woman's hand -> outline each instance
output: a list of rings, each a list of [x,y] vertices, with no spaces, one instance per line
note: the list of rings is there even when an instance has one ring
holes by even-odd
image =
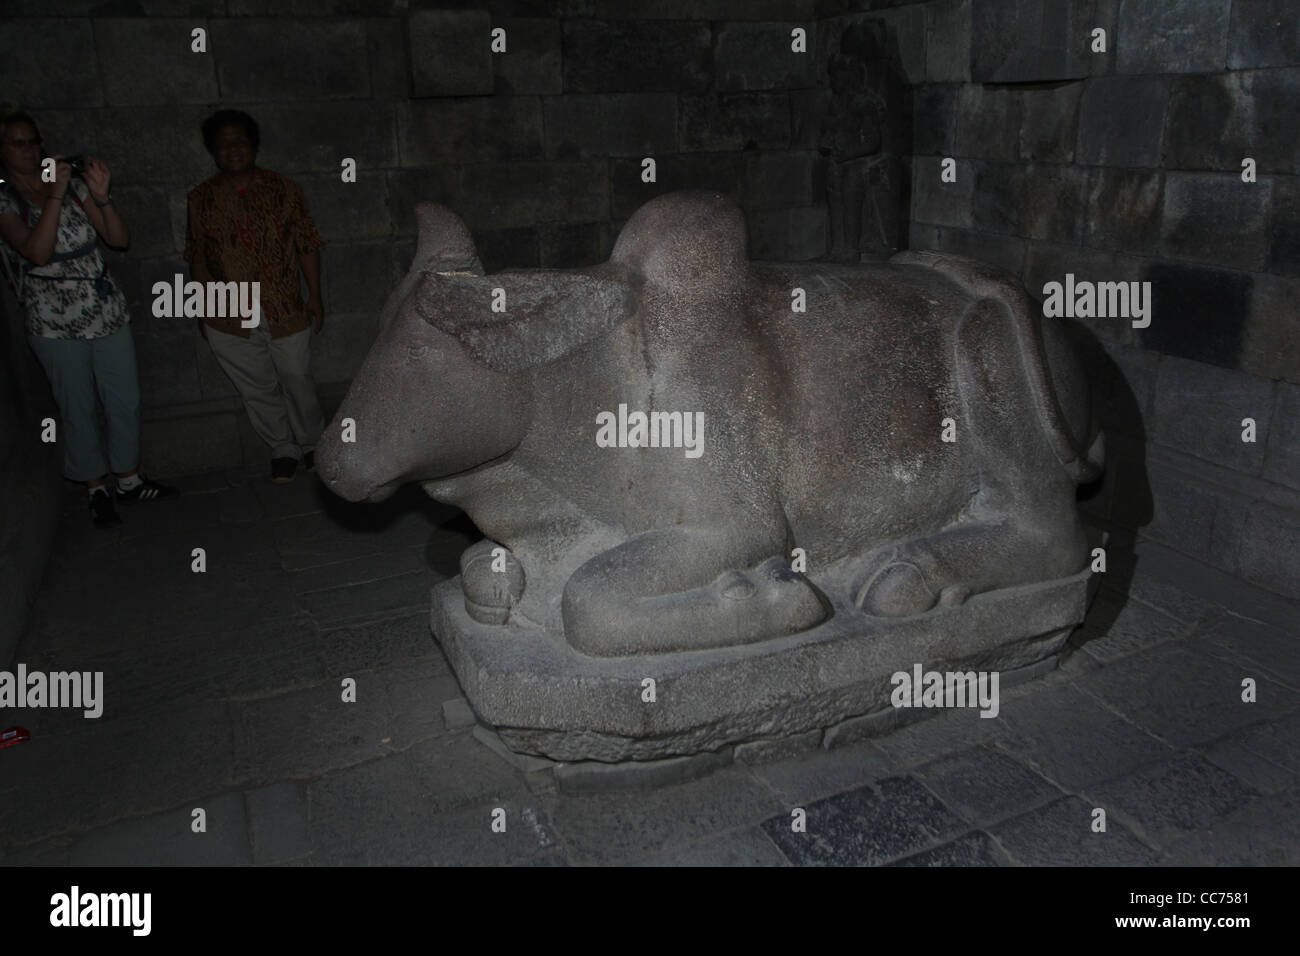
[[[102,161],[92,157],[88,157],[82,176],[87,185],[94,200],[101,203],[106,201],[109,193],[111,176],[109,169]]]

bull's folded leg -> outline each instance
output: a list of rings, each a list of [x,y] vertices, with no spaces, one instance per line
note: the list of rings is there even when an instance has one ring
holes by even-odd
[[[562,610],[566,639],[576,649],[594,656],[616,656],[691,650],[747,644],[808,629],[829,617],[829,605],[803,576],[795,573],[778,557],[760,560],[783,547],[778,541],[737,546],[734,535],[674,529],[646,532],[591,559],[574,573],[564,588]]]
[[[1048,535],[1034,529],[1039,526],[1010,519],[999,521],[975,521],[954,527],[927,538],[907,541],[872,556],[865,564],[855,588],[855,603],[869,614],[894,617],[922,613],[935,607],[961,603],[970,594],[1066,576],[1082,570],[1086,549],[1081,529],[1076,526],[1077,534]]]

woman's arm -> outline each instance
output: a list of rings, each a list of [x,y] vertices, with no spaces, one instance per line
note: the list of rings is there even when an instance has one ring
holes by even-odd
[[[109,197],[110,173],[106,165],[97,159],[91,158],[87,163],[83,176],[90,193],[91,202],[82,205],[92,225],[108,246],[120,250],[127,249],[130,240],[129,232],[119,212]]]
[[[53,255],[57,239],[58,224],[63,203],[71,200],[66,195],[72,169],[66,162],[57,162],[56,167],[55,195],[48,196],[43,203],[41,218],[34,228],[29,228],[24,220],[17,215],[10,213],[0,214],[0,235],[25,258],[37,266],[45,265]]]

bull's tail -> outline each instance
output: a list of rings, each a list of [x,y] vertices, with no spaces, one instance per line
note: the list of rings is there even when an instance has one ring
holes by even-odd
[[[975,300],[993,299],[1011,318],[1022,366],[1025,371],[1036,412],[1053,453],[1076,483],[1088,482],[1101,475],[1104,463],[1104,437],[1092,409],[1087,379],[1078,356],[1068,340],[1062,322],[1041,319],[1023,288],[1012,275],[985,263],[965,257],[926,251],[906,251],[891,257],[891,263],[924,267],[942,274]]]

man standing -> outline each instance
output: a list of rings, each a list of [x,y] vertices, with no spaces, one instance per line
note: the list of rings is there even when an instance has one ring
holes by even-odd
[[[300,463],[312,470],[314,448],[325,424],[309,369],[311,329],[321,330],[323,321],[318,248],[323,245],[309,214],[300,188],[288,178],[255,166],[260,130],[251,116],[238,110],[221,110],[205,121],[202,128],[204,143],[220,170],[189,193],[187,239],[184,257],[190,264],[193,279],[200,282],[260,282],[261,313],[254,328],[242,328],[239,316],[200,318],[199,329],[241,396],[255,431],[271,448],[271,480],[281,484],[292,480]],[[299,268],[310,290],[305,304],[300,295]]]

